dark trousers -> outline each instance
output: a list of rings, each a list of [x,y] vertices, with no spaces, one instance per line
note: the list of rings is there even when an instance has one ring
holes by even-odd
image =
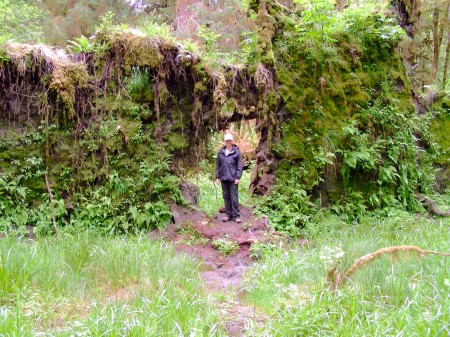
[[[238,189],[238,185],[236,185],[234,181],[221,181],[222,188],[222,192],[225,205],[226,213],[228,217],[236,219],[236,218],[240,218],[239,208]]]

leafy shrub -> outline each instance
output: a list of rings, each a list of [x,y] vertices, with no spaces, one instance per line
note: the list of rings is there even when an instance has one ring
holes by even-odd
[[[132,232],[157,228],[164,228],[172,219],[172,214],[167,202],[171,199],[177,203],[182,203],[182,197],[179,189],[180,179],[168,173],[170,162],[170,158],[162,158],[153,163],[146,161],[140,162],[138,180],[130,177],[122,178],[117,171],[110,174],[107,181],[103,186],[91,191],[78,202],[79,206],[75,210],[75,214],[71,216],[71,225],[75,227],[84,227],[111,234],[118,232]]]
[[[407,117],[406,113],[395,111],[392,107],[370,106],[360,111],[360,119],[350,121],[342,130],[341,148],[337,152],[342,154],[342,164],[341,173],[346,194],[345,201],[341,206],[351,200],[359,199],[358,203],[364,199],[368,199],[370,203],[365,203],[365,206],[378,207],[392,206],[398,202],[407,209],[417,211],[422,209],[415,197],[415,193],[419,188],[423,193],[430,192],[434,175],[431,160],[427,159],[430,154],[438,151],[429,140],[432,151],[425,155],[418,144],[416,134],[425,133],[429,122],[426,118]],[[362,195],[357,196],[353,191],[361,191]],[[427,141],[426,134],[423,141]],[[365,177],[363,182],[360,177]],[[361,184],[366,185],[362,189]]]
[[[173,40],[175,39],[171,31],[171,30],[170,26],[166,23],[158,23],[156,22],[152,19],[146,19],[141,21],[140,21],[138,25],[138,28],[148,36],[151,37],[160,37],[169,40]]]
[[[136,178],[120,176],[117,171],[113,171],[109,174],[105,183],[85,190],[83,195],[76,193],[71,201],[74,207],[69,215],[67,211],[65,201],[58,196],[56,191],[53,191],[53,203],[56,222],[58,227],[66,227],[66,231],[77,231],[82,228],[94,230],[108,234],[132,232],[156,228],[162,228],[172,221],[172,216],[168,203],[170,199],[176,203],[182,203],[182,197],[179,189],[180,179],[168,173],[171,159],[167,157],[152,162],[142,161],[139,167],[139,174]],[[20,174],[11,177],[0,173],[0,231],[8,231],[15,229],[24,230],[26,224],[35,227],[35,234],[44,234],[52,232],[51,208],[47,191],[45,191],[43,164],[41,158],[31,157],[21,164],[17,162]],[[36,185],[36,181],[41,181],[42,194],[32,193],[27,186],[31,184]]]
[[[269,195],[264,197],[257,202],[257,206],[255,212],[260,215],[264,215],[268,217],[270,222],[271,227],[275,230],[293,237],[297,237],[301,235],[302,230],[308,222],[313,221],[313,217],[318,211],[317,205],[310,201],[310,197],[305,189],[294,181],[280,181],[273,192]]]
[[[68,46],[67,48],[69,52],[74,53],[88,53],[94,51],[94,44],[90,42],[88,38],[86,36],[82,35],[82,36],[73,40],[68,41]]]
[[[38,0],[31,4],[23,0],[0,0],[0,22],[3,22],[0,26],[0,39],[12,39],[19,42],[33,42],[40,41],[43,36],[42,28],[41,24],[47,13],[44,12],[38,5],[42,2]]]

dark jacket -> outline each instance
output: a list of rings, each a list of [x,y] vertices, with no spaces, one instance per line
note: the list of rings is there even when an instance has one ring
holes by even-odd
[[[225,151],[225,146],[219,151],[216,162],[216,168],[215,175],[216,179],[220,179],[222,181],[233,181],[241,178],[243,169],[242,157],[238,148],[236,145],[233,145],[227,157]]]

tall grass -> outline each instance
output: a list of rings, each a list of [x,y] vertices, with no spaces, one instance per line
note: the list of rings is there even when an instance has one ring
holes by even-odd
[[[210,300],[202,293],[197,264],[184,256],[175,254],[171,247],[161,242],[152,242],[147,237],[107,238],[84,233],[77,236],[67,236],[63,238],[46,238],[33,243],[10,237],[0,240],[0,335],[11,336],[33,336],[38,335],[75,336],[221,336],[223,333]]]
[[[263,327],[248,321],[248,336],[450,336],[450,258],[432,255],[421,257],[415,254],[393,257],[383,257],[358,271],[345,286],[335,291],[327,288],[326,273],[333,265],[344,271],[359,257],[383,247],[397,245],[416,245],[424,249],[450,252],[450,219],[432,219],[424,217],[416,217],[402,211],[390,210],[387,218],[374,214],[363,218],[357,225],[349,225],[330,215],[325,216],[321,229],[314,225],[304,230],[309,234],[310,244],[302,247],[278,248],[269,253],[248,273],[246,282],[247,300],[271,316]],[[338,259],[340,250],[346,254]]]

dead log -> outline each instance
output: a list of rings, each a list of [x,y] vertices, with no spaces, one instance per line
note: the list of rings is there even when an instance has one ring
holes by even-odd
[[[419,193],[416,194],[416,199],[423,203],[424,205],[428,210],[431,214],[441,217],[448,217],[450,216],[450,212],[447,212],[441,211],[433,201],[427,198]]]
[[[381,256],[385,254],[389,254],[395,258],[399,253],[404,252],[410,253],[411,252],[415,253],[420,256],[431,254],[445,256],[450,256],[450,253],[445,253],[427,250],[424,250],[416,246],[393,246],[389,247],[382,248],[373,253],[367,254],[357,259],[351,266],[347,271],[339,273],[336,266],[327,272],[327,280],[330,284],[331,289],[337,289],[341,287],[354,273],[363,267],[367,265]]]

